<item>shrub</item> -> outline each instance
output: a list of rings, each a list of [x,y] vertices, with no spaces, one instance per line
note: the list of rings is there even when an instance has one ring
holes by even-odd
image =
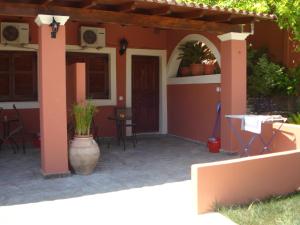
[[[288,118],[288,123],[296,124],[300,124],[300,113],[299,112],[297,113],[291,114]]]
[[[253,69],[252,74],[248,74],[248,92],[249,96],[255,97],[264,96],[279,95],[283,94],[285,88],[289,80],[285,71],[284,67],[281,66],[270,61],[266,54],[264,54],[258,59],[257,64],[253,65]]]

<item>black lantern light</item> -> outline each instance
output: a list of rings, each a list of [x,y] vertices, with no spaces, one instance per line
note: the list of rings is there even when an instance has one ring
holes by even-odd
[[[123,37],[120,41],[120,45],[119,54],[122,55],[125,53],[128,46],[128,41],[124,38]]]
[[[52,29],[51,34],[51,38],[56,38],[56,35],[59,29],[60,23],[56,21],[54,17],[53,18],[53,19],[50,25],[51,29]]]

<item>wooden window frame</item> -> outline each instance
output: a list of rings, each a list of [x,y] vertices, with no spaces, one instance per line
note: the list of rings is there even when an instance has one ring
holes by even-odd
[[[0,54],[7,55],[8,55],[9,61],[9,71],[8,69],[9,77],[9,94],[6,96],[0,96],[0,101],[1,103],[8,102],[35,102],[38,100],[37,75],[37,53],[33,51],[1,51]],[[15,81],[16,77],[16,73],[17,73],[15,69],[14,59],[16,58],[16,55],[26,55],[26,54],[33,58],[34,60],[32,61],[33,65],[32,64],[33,69],[32,71],[33,75],[32,80],[33,84],[32,85],[33,89],[32,92],[32,96],[26,96],[18,95],[17,96],[15,87],[16,85]],[[24,73],[30,73],[29,71],[25,71]]]
[[[109,68],[109,55],[107,54],[97,54],[81,53],[75,52],[77,53],[68,53],[66,54],[67,60],[66,59],[68,65],[79,62],[80,63],[85,63],[86,67],[86,95],[88,99],[95,100],[102,99],[104,100],[109,99],[109,91],[110,93],[109,86],[109,75],[110,77],[108,66]],[[90,85],[91,76],[94,74],[98,75],[104,73],[104,83],[98,84],[101,85],[105,85],[100,89],[104,89],[104,93],[98,92],[91,92],[91,83]],[[104,69],[103,71],[99,71],[91,69],[91,64],[95,59],[97,60],[101,60],[101,62],[99,62],[104,64]]]
[[[97,106],[115,106],[117,103],[117,94],[116,73],[116,57],[117,51],[115,47],[105,47],[100,49],[92,48],[82,48],[81,46],[77,45],[67,45],[66,47],[66,51],[67,53],[72,52],[77,53],[75,52],[82,53],[105,54],[107,54],[109,58],[109,99],[92,99],[91,101]]]

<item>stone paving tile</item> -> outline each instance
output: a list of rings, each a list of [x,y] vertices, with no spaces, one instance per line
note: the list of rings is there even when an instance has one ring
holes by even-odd
[[[101,147],[101,158],[94,173],[88,176],[72,175],[68,177],[53,179],[44,179],[40,172],[40,153],[38,149],[28,149],[26,154],[19,153],[14,154],[9,150],[0,151],[0,206],[32,203],[80,197],[88,195],[95,195],[148,187],[186,181],[190,181],[190,168],[192,164],[230,159],[234,157],[223,153],[217,154],[210,154],[204,145],[199,144],[168,136],[148,136],[146,137],[138,137],[138,144],[135,149],[129,142],[125,153],[121,147],[114,144],[108,149],[106,145]]]

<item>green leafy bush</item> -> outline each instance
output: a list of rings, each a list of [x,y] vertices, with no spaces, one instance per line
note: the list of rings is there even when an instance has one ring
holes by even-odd
[[[284,70],[284,67],[274,63],[269,60],[266,54],[259,58],[257,64],[254,64],[252,74],[248,74],[248,92],[249,96],[255,97],[264,96],[270,96],[276,94],[278,95],[283,94],[284,91],[282,89],[287,85],[288,79],[287,75]],[[281,83],[284,82],[284,84]]]
[[[264,54],[268,55],[268,51],[267,48],[262,48],[256,49],[251,46],[248,46],[247,51],[247,74],[249,75],[253,74],[253,71],[255,66],[258,62],[258,61]]]
[[[257,50],[250,47],[248,48],[247,61],[248,87],[248,97],[259,97],[282,96],[299,96],[300,92],[300,66],[292,69],[288,69],[285,67],[272,61],[268,56],[268,52],[267,49],[263,48]]]
[[[296,124],[300,124],[300,113],[293,113],[295,114],[291,114],[288,118],[288,123]]]
[[[90,134],[90,130],[93,116],[95,112],[95,106],[89,101],[85,102],[87,103],[79,103],[74,105],[73,107],[73,111],[75,122],[75,135],[80,136],[89,136]]]

